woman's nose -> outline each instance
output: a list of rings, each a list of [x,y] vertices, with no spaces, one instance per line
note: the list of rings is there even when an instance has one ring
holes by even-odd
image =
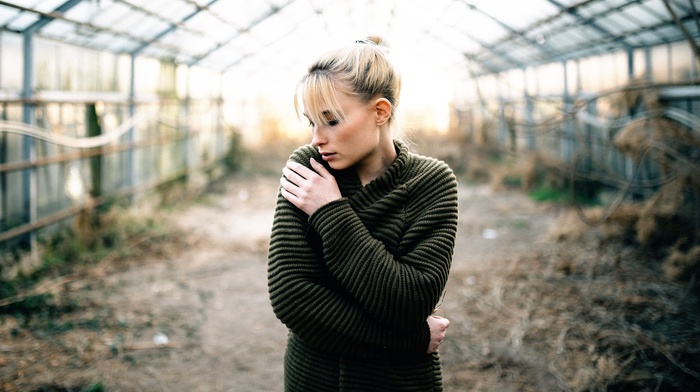
[[[313,146],[318,147],[326,142],[325,138],[322,131],[321,132],[320,128],[316,125],[313,126],[312,135],[312,141],[311,141]]]

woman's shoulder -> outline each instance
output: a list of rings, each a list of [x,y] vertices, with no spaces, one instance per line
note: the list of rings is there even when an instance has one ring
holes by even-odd
[[[412,177],[418,177],[424,180],[433,181],[455,180],[455,176],[452,170],[447,163],[439,159],[411,152],[409,153],[408,166],[409,170],[408,171]]]
[[[308,144],[299,147],[293,151],[288,159],[302,164],[306,166],[310,166],[309,162],[310,158],[319,158],[320,156],[317,149],[310,144]]]

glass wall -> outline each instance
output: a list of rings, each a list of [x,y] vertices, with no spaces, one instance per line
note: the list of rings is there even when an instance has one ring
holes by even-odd
[[[0,127],[0,236],[9,230],[31,226],[34,221],[44,219],[52,223],[60,223],[67,210],[79,208],[91,199],[98,204],[125,194],[137,194],[174,179],[184,178],[223,157],[228,149],[228,132],[221,115],[221,73],[197,67],[177,66],[172,62],[136,57],[128,55],[96,51],[33,36],[31,59],[32,84],[30,101],[23,100],[24,39],[21,35],[4,32],[0,36],[0,108],[3,122]],[[0,241],[2,247],[14,247],[21,236],[9,241]],[[31,124],[22,125],[25,112],[31,114]],[[132,68],[134,93],[131,100]]]

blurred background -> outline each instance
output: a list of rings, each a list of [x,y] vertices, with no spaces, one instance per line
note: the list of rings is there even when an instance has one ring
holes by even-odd
[[[700,0],[361,0],[16,0],[0,2],[0,309],[19,303],[39,272],[85,259],[85,252],[123,246],[124,238],[134,235],[114,217],[145,208],[161,212],[179,201],[200,197],[228,178],[278,178],[282,165],[294,148],[311,140],[308,127],[293,111],[294,88],[310,64],[322,53],[373,34],[385,38],[404,79],[396,135],[408,140],[417,152],[445,160],[465,184],[488,183],[493,190],[518,190],[539,201],[553,201],[576,212],[576,221],[590,227],[606,223],[606,234],[657,257],[658,274],[674,281],[693,282],[700,268],[700,77]],[[699,380],[699,372],[679,363],[667,347],[656,350],[679,368],[691,384]],[[583,390],[605,390],[607,383],[581,383]],[[249,201],[249,189],[241,187],[236,196]],[[560,237],[571,236],[570,226],[561,226]],[[698,350],[677,355],[698,357]]]
[[[681,139],[698,138],[698,2],[674,0],[618,1],[533,0],[528,2],[463,0],[411,1],[270,0],[254,2],[231,0],[74,0],[0,1],[0,94],[2,125],[0,136],[0,247],[32,246],[39,231],[74,214],[88,202],[100,204],[114,197],[138,197],[142,191],[205,171],[226,159],[231,164],[277,171],[276,160],[245,161],[243,149],[264,150],[267,157],[309,140],[308,131],[292,110],[294,87],[312,61],[325,51],[375,33],[387,39],[404,79],[399,132],[428,152],[448,160],[458,170],[478,172],[479,168],[469,166],[467,148],[491,149],[512,154],[537,153],[565,172],[572,165],[586,177],[602,176],[606,186],[632,182],[634,193],[647,192],[648,181],[664,177],[653,156]],[[697,148],[680,154],[697,165]]]

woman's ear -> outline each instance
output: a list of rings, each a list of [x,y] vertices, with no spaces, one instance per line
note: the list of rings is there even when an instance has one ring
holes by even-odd
[[[375,102],[375,110],[377,118],[377,125],[381,126],[388,122],[391,117],[392,110],[392,106],[390,102],[385,98],[378,98]]]

